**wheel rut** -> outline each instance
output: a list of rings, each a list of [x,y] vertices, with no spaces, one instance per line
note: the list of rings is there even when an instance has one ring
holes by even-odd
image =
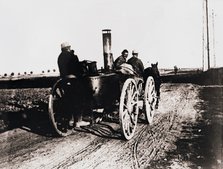
[[[194,111],[193,107],[196,103],[196,86],[189,84],[181,84],[177,85],[173,84],[164,84],[161,88],[161,98],[158,111],[156,110],[152,126],[138,122],[136,131],[132,139],[128,141],[123,140],[120,135],[119,124],[110,122],[93,126],[85,130],[76,131],[71,135],[66,137],[58,138],[40,135],[37,133],[32,132],[32,130],[28,131],[21,128],[17,128],[1,133],[0,136],[1,153],[0,160],[0,168],[84,168],[99,168],[121,168],[125,169],[131,168],[135,169],[142,168],[146,168],[150,167],[153,161],[160,160],[164,160],[167,152],[176,149],[175,141],[180,137],[182,128],[182,122],[187,119],[186,115],[190,115]]]

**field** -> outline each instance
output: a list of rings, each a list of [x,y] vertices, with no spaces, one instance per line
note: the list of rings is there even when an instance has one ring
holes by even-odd
[[[50,92],[50,88],[40,89],[4,89],[0,90],[1,94],[0,101],[1,118],[0,151],[0,168],[220,168],[222,167],[222,144],[221,135],[216,136],[208,148],[205,139],[207,135],[206,126],[206,122],[199,124],[202,119],[202,110],[196,106],[203,102],[199,97],[200,86],[189,84],[174,84],[168,83],[161,86],[161,99],[159,108],[156,112],[154,119],[153,125],[149,126],[143,123],[139,123],[134,137],[129,141],[122,140],[119,131],[119,123],[104,121],[98,124],[80,129],[76,129],[71,136],[60,138],[54,136],[50,126],[47,111],[48,96]],[[221,121],[219,126],[222,127]],[[213,159],[208,156],[212,155]]]

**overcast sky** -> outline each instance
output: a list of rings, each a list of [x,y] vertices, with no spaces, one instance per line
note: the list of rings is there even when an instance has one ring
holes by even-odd
[[[123,49],[131,50],[136,49],[145,65],[147,66],[152,62],[159,61],[159,68],[173,68],[174,64],[180,67],[202,67],[202,34],[203,0],[100,0],[4,0],[0,0],[0,74],[14,72],[32,71],[37,72],[45,70],[57,68],[57,58],[60,52],[60,44],[64,41],[69,41],[80,60],[96,60],[99,68],[103,65],[102,38],[102,29],[108,28],[112,30],[112,50],[114,58],[118,57]],[[210,10],[210,34],[213,35],[213,27],[211,14],[213,9],[215,14],[214,23],[215,45],[213,51],[211,42],[211,55],[216,54],[216,66],[223,66],[223,9],[223,0],[209,0]],[[211,65],[214,65],[213,59]]]

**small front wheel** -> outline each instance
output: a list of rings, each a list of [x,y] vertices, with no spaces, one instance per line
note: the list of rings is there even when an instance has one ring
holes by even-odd
[[[134,135],[134,131],[135,133],[137,122],[139,109],[138,111],[138,95],[137,86],[135,80],[131,78],[130,78],[125,81],[121,92],[119,109],[119,113],[120,123],[123,135],[126,140],[130,140]]]

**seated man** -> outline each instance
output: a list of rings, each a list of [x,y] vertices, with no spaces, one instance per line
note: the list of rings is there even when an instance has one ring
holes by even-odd
[[[117,70],[121,68],[120,65],[123,65],[121,64],[126,63],[126,60],[128,56],[128,50],[126,49],[122,51],[121,56],[120,56],[115,60],[114,64],[114,68]]]
[[[126,62],[131,65],[132,65],[132,66],[134,70],[137,74],[137,75],[141,77],[143,76],[144,68],[142,61],[138,58],[138,51],[137,53],[134,49],[132,52],[132,57]]]
[[[69,43],[66,42],[61,44],[61,52],[58,58],[58,64],[60,75],[61,78],[65,78],[68,76],[72,75],[78,77],[80,77],[82,73],[80,66],[79,60],[77,56],[78,55],[75,55],[73,50],[71,50],[71,47]],[[69,124],[71,127],[74,126],[74,119],[76,119],[76,124],[75,126],[77,127],[89,125],[91,123],[84,121],[82,121],[82,112],[81,114],[80,110],[75,110],[72,105],[71,105],[68,112],[70,112],[69,114],[70,118]],[[72,93],[70,94],[68,90],[68,98],[70,98]],[[74,113],[70,113],[72,112],[76,112]],[[81,100],[80,98],[79,100]],[[76,117],[73,117],[74,116]]]

